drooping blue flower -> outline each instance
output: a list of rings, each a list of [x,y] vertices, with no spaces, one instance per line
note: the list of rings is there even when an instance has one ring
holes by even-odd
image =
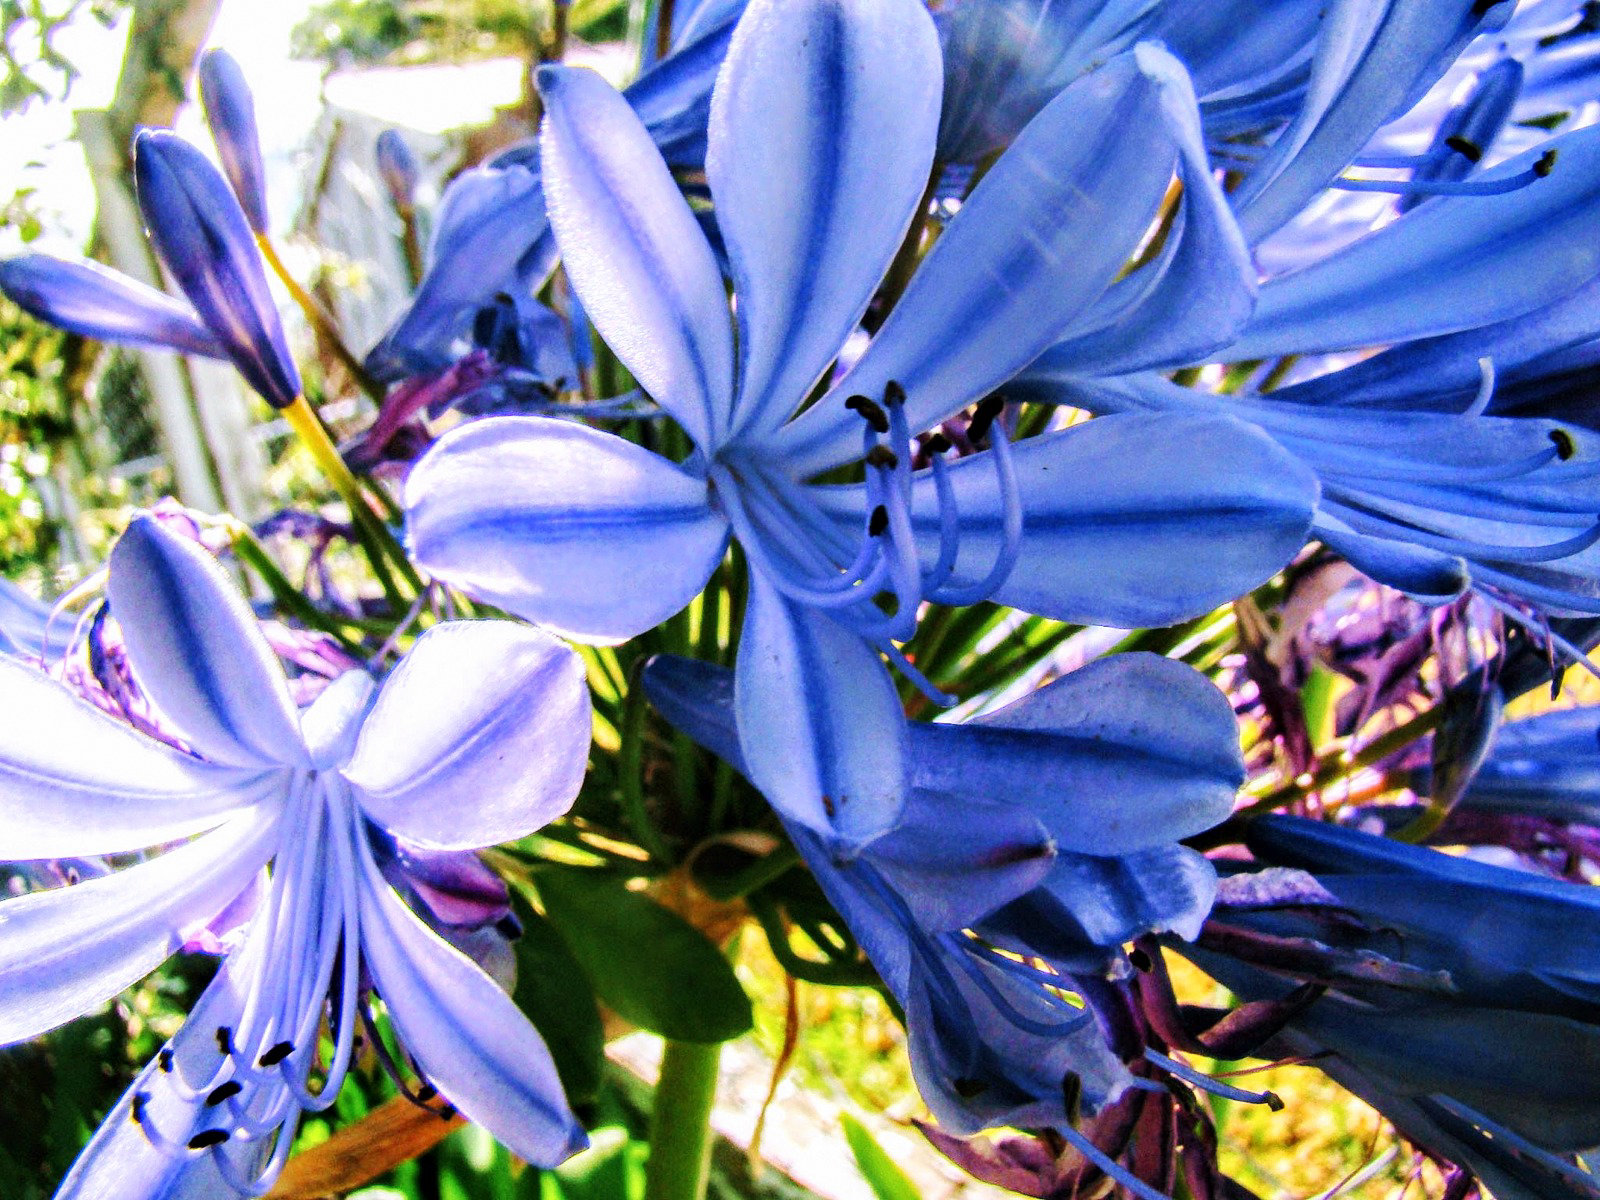
[[[198,68],[202,106],[227,179],[244,212],[252,230],[258,237],[268,234],[265,173],[262,161],[253,97],[238,62],[222,48],[211,48],[201,55]]]
[[[1175,169],[1188,170],[1194,105],[1178,63],[1145,45],[1063,91],[998,162],[936,243],[887,321],[847,375],[791,422],[858,324],[926,189],[938,119],[938,46],[931,19],[917,3],[753,3],[737,30],[712,106],[707,176],[735,278],[738,354],[715,258],[646,131],[625,101],[592,73],[546,67],[543,167],[566,269],[588,315],[647,393],[684,427],[698,451],[682,466],[594,428],[538,418],[479,421],[450,432],[411,473],[405,500],[417,558],[439,576],[515,613],[593,641],[629,638],[680,610],[700,590],[736,535],[753,569],[739,658],[738,717],[752,779],[788,818],[815,830],[862,840],[895,823],[902,785],[903,712],[879,653],[899,658],[922,600],[964,604],[985,598],[1058,618],[1131,626],[1164,623],[1210,609],[1277,570],[1302,535],[1311,482],[1272,442],[1230,420],[1106,419],[1010,445],[997,407],[988,402],[970,433],[993,448],[947,463],[944,449],[911,438],[993,392],[1051,341],[1081,325],[1087,341],[1152,331],[1126,354],[1136,362],[1209,337],[1212,314],[1189,291],[1215,281],[1197,252],[1217,245],[1216,205],[1198,197],[1151,265],[1113,284],[1153,219]],[[865,484],[818,485],[814,476],[864,459]]]
[[[1600,1060],[1600,975],[1595,966],[1600,936],[1600,901],[1593,888],[1412,846],[1302,818],[1273,816],[1254,821],[1247,836],[1257,860],[1280,868],[1264,876],[1239,876],[1224,885],[1213,921],[1194,946],[1176,945],[1245,1000],[1277,1001],[1309,977],[1328,991],[1297,1011],[1263,1054],[1328,1055],[1318,1065],[1384,1112],[1407,1137],[1479,1172],[1487,1183],[1509,1182],[1509,1195],[1573,1196],[1594,1195],[1595,1183],[1571,1161],[1570,1153],[1600,1143],[1600,1094],[1594,1065]]]
[[[445,943],[394,894],[379,862],[396,838],[423,851],[462,851],[521,836],[565,811],[582,781],[589,735],[588,695],[576,656],[545,634],[499,621],[443,625],[427,632],[380,689],[361,671],[347,673],[304,712],[295,712],[283,677],[246,604],[206,552],[141,516],[112,550],[107,590],[139,682],[193,753],[151,740],[91,709],[52,681],[17,663],[0,662],[7,730],[0,750],[0,800],[10,861],[124,853],[178,843],[134,866],[79,883],[0,902],[0,1042],[33,1037],[101,1003],[146,974],[243,893],[260,886],[255,915],[179,1034],[137,1078],[71,1170],[60,1198],[259,1195],[285,1161],[300,1111],[331,1106],[348,1067],[368,985],[382,996],[395,1031],[431,1087],[529,1161],[554,1164],[583,1143],[542,1040],[508,998],[471,960]],[[326,1011],[335,1049],[320,1063],[319,1032]]]
[[[1209,908],[1216,877],[1206,860],[1177,842],[1224,819],[1243,776],[1233,715],[1221,693],[1190,668],[1152,655],[1128,654],[1097,661],[1001,709],[963,724],[912,724],[908,732],[906,802],[897,827],[865,845],[845,846],[790,820],[785,825],[806,862],[906,1013],[912,1065],[922,1094],[944,1128],[961,1134],[998,1125],[1053,1126],[1074,1137],[1072,1104],[1097,1113],[1135,1083],[1122,1058],[1143,1051],[1117,1044],[1096,1009],[1128,940],[1154,930],[1194,936]],[[642,676],[651,700],[673,724],[745,772],[749,762],[735,729],[735,684],[730,672],[691,660],[657,657]]]
[[[484,165],[462,173],[446,188],[436,215],[427,268],[409,305],[369,353],[364,364],[375,377],[386,380],[447,368],[456,358],[478,312],[502,293],[532,299],[555,265],[557,253],[549,225],[537,143],[531,141],[508,148]],[[672,53],[646,71],[624,93],[670,164],[698,170],[704,163],[706,119],[712,87],[743,3],[699,4],[681,26]]]
[[[300,381],[268,286],[256,242],[239,201],[219,171],[197,149],[168,131],[142,131],[135,140],[134,152],[138,199],[154,247],[203,321],[249,384],[274,408],[288,408],[300,395]]]

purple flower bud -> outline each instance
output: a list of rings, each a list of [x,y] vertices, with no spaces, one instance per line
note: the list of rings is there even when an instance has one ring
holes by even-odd
[[[396,210],[403,214],[412,209],[419,180],[419,170],[416,160],[404,139],[396,129],[385,129],[378,136],[375,149],[377,170]]]
[[[221,174],[198,150],[168,131],[143,131],[135,139],[135,167],[139,203],[156,249],[201,317],[251,386],[277,409],[291,405],[300,393],[300,383],[245,215]]]
[[[237,61],[223,49],[210,49],[202,56],[199,68],[202,105],[226,175],[255,233],[264,235],[268,229],[265,193],[265,179],[252,94]]]
[[[90,261],[68,261],[41,254],[30,254],[0,262],[0,291],[34,317],[73,333],[102,340],[171,349],[218,358],[226,357],[226,351],[189,306],[138,281]]]

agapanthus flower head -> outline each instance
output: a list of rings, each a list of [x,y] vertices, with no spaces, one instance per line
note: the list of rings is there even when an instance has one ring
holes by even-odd
[[[8,731],[0,745],[0,791],[10,859],[22,862],[165,849],[112,874],[0,902],[0,1042],[33,1037],[104,1001],[149,972],[247,894],[255,911],[182,1030],[133,1083],[73,1168],[58,1196],[260,1195],[286,1160],[300,1113],[333,1104],[375,993],[422,1079],[398,1081],[423,1103],[432,1095],[484,1124],[524,1159],[553,1165],[584,1143],[543,1042],[506,994],[470,959],[445,942],[394,892],[384,868],[425,899],[428,855],[455,854],[524,835],[566,810],[583,778],[589,735],[588,695],[575,654],[544,634],[503,622],[468,622],[429,629],[381,687],[362,671],[346,672],[305,711],[295,711],[282,673],[246,604],[205,550],[140,516],[113,549],[106,590],[138,682],[186,751],[155,741],[89,708],[57,684],[18,663],[0,662]],[[326,1018],[334,1049],[324,1058],[318,1032]]]
[[[168,131],[146,130],[136,137],[134,149],[138,199],[153,245],[206,325],[245,379],[273,408],[288,408],[300,395],[300,382],[267,281],[255,239],[238,199],[218,170],[199,150]]]
[[[1159,48],[1143,45],[1077,81],[1038,115],[951,221],[854,367],[809,408],[803,406],[860,323],[925,196],[937,136],[940,52],[930,15],[913,0],[756,2],[740,20],[712,101],[706,173],[736,292],[734,321],[714,252],[647,131],[627,102],[591,71],[544,67],[543,178],[567,273],[586,313],[647,393],[685,429],[697,450],[681,465],[596,429],[541,418],[477,421],[445,435],[407,480],[408,529],[419,558],[433,572],[515,613],[593,641],[629,638],[677,612],[702,588],[735,536],[752,566],[739,660],[739,723],[752,779],[787,817],[828,836],[861,842],[895,823],[902,794],[903,712],[880,654],[918,678],[896,644],[913,636],[919,606],[993,600],[1057,618],[1125,625],[1163,623],[1210,609],[1281,567],[1299,536],[1313,485],[1272,444],[1231,421],[1101,421],[1012,444],[1003,400],[990,394],[1062,332],[1079,328],[1109,361],[1123,336],[1140,365],[1213,334],[1241,289],[1190,303],[1191,290],[1237,279],[1243,250],[1227,233],[1224,202],[1205,165],[1183,69]],[[1189,181],[1181,228],[1146,269],[1115,283],[1155,218],[1175,171]],[[940,438],[914,438],[978,402],[968,440],[991,449],[957,458]],[[815,477],[839,467],[860,470],[864,483],[818,484]]]
[[[1052,1127],[1075,1139],[1077,1115],[1102,1113],[1136,1083],[1128,1062],[1147,1065],[1139,1039],[1124,1045],[1118,999],[1106,978],[1128,971],[1123,944],[1157,930],[1192,938],[1209,909],[1216,876],[1203,857],[1177,842],[1224,819],[1243,775],[1232,714],[1221,693],[1188,667],[1152,655],[1128,654],[1096,662],[990,714],[965,723],[912,724],[909,733],[905,806],[895,830],[845,853],[792,818],[785,823],[795,845],[906,1013],[912,1066],[922,1095],[944,1128],[960,1134],[1004,1124]],[[690,660],[657,657],[642,676],[652,701],[674,725],[747,772],[747,761],[735,727],[734,681],[728,671]]]

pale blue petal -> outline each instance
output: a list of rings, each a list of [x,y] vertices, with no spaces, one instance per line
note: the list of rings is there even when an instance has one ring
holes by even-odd
[[[965,723],[912,726],[912,778],[917,790],[968,798],[1002,799],[1032,811],[1062,850],[1091,855],[1121,855],[1165,845],[1214,826],[1228,815],[1244,775],[1235,720],[1226,698],[1203,676],[1183,664],[1148,654],[1119,654],[1093,662],[999,710]]]
[[[825,835],[857,844],[892,827],[899,815],[904,792],[905,720],[898,695],[875,649],[819,611],[791,604],[758,573],[752,572],[737,666],[735,697],[738,730],[749,777],[783,817]]]
[[[154,969],[250,884],[275,851],[279,836],[279,806],[269,803],[239,814],[220,828],[151,861],[67,887],[29,894],[0,902],[0,1046],[36,1036],[98,1006]]]
[[[135,517],[112,550],[106,592],[124,637],[138,682],[196,750],[219,763],[245,766],[310,765],[282,668],[268,645],[251,610],[215,559],[197,544],[164,528],[154,517]]]
[[[726,436],[732,403],[733,355],[731,320],[720,273],[709,245],[648,133],[626,101],[593,71],[545,66],[538,77],[547,112],[541,142],[541,158],[550,220],[569,276],[590,320],[643,389],[681,424],[703,450],[713,450]]]
[[[1072,428],[1019,442],[1013,450],[1024,516],[1020,555],[1005,581],[993,594],[994,601],[1054,619],[1129,628],[1165,625],[1206,612],[1253,588],[1279,570],[1303,547],[1317,499],[1317,481],[1310,471],[1260,430],[1228,418],[1128,413],[1096,419]],[[963,582],[987,576],[1001,548],[1004,507],[991,451],[960,459],[948,471],[960,514],[961,544],[954,577]],[[940,539],[937,494],[928,471],[914,483],[913,521],[926,567],[937,561]],[[854,488],[815,488],[813,494],[846,531],[860,529],[861,492]]]
[[[0,654],[18,654],[41,658],[45,657],[51,626],[52,607],[34,597],[31,593],[8,580],[0,579]],[[64,620],[58,634],[59,641],[64,645],[67,633]]]
[[[712,102],[707,170],[719,228],[725,237],[738,301],[740,380],[734,429],[761,438],[775,429],[801,404],[854,329],[895,253],[927,186],[939,113],[939,49],[932,22],[919,0],[753,0],[738,26]]]
[[[1594,279],[1600,268],[1600,130],[1592,127],[1550,141],[1559,154],[1548,176],[1500,196],[1438,197],[1342,251],[1262,286],[1257,312],[1227,356],[1239,360],[1394,343],[1453,332],[1513,318],[1550,305]],[[1481,175],[1486,179],[1526,172],[1546,150],[1540,146]]]
[[[555,1166],[588,1144],[586,1136],[569,1109],[552,1059],[542,1038],[508,996],[476,964],[432,933],[400,900],[382,878],[369,855],[361,851],[360,902],[361,951],[402,1043],[430,1082],[468,1118],[484,1127],[516,1155],[539,1167]]]
[[[1096,946],[1117,947],[1145,933],[1173,932],[1186,940],[1194,940],[1210,912],[1217,888],[1216,871],[1205,857],[1187,847],[1176,844],[1149,848],[1120,858],[1064,854],[1044,886]]]
[[[0,725],[7,733],[0,753],[0,861],[89,856],[136,850],[185,837],[216,825],[274,788],[276,773],[217,766],[183,754],[108,717],[41,673],[11,661],[0,659]]]
[[[582,661],[566,644],[538,630],[504,621],[475,621],[437,625],[423,635],[384,684],[344,773],[367,816],[388,831],[424,847],[447,850],[476,848],[519,839],[569,810],[584,779],[591,731],[590,703]]]
[[[639,634],[678,612],[701,590],[725,551],[728,523],[710,507],[707,484],[632,442],[573,423],[543,418],[493,418],[467,424],[446,435],[412,470],[405,491],[409,538],[418,562],[434,574],[507,611],[586,641],[619,641]]]
[[[1395,588],[1426,604],[1441,604],[1459,598],[1472,583],[1472,572],[1462,558],[1401,541],[1356,533],[1332,515],[1320,514],[1313,528],[1314,535],[1370,578]]]
[[[773,447],[796,477],[811,474],[859,456],[861,418],[844,406],[851,394],[880,398],[890,380],[902,384],[908,396],[906,414],[911,430],[923,430],[988,394],[1054,342],[1112,282],[1148,229],[1172,176],[1177,155],[1160,117],[1168,92],[1182,77],[1182,67],[1161,50],[1149,46],[1118,58],[1065,90],[1035,119],[977,187],[918,269],[901,301],[847,378],[773,438]]]
[[[353,669],[344,672],[321,692],[309,707],[300,712],[300,728],[312,763],[319,770],[334,769],[348,760],[377,688],[377,682],[365,670]]]

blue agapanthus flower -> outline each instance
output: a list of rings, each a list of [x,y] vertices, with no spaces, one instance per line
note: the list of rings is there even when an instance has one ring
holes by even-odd
[[[82,1154],[57,1195],[70,1198],[261,1195],[286,1160],[300,1113],[333,1104],[375,992],[422,1079],[398,1083],[460,1109],[529,1161],[553,1165],[584,1144],[543,1041],[504,992],[470,959],[444,941],[394,893],[385,871],[411,882],[429,877],[412,860],[517,839],[567,810],[583,780],[589,737],[588,694],[576,655],[543,633],[499,621],[452,624],[429,630],[381,687],[362,671],[346,673],[303,713],[294,709],[281,671],[247,606],[213,558],[144,516],[131,524],[112,552],[106,590],[139,682],[190,754],[144,736],[96,711],[44,676],[12,660],[0,661],[6,732],[0,740],[0,810],[9,862],[166,850],[106,875],[0,902],[0,1043],[34,1037],[102,1003],[149,972],[221,913],[253,899],[254,915],[181,1031],[135,1081]],[[319,1048],[326,1016],[333,1050]]]
[[[1258,860],[1278,868],[1263,875],[1241,875],[1225,883],[1213,922],[1196,946],[1177,946],[1244,999],[1275,1003],[1308,978],[1325,993],[1297,1009],[1261,1054],[1318,1057],[1323,1070],[1380,1109],[1407,1138],[1473,1170],[1500,1195],[1593,1196],[1598,1182],[1570,1156],[1600,1143],[1600,1092],[1594,1067],[1600,1056],[1600,981],[1595,952],[1600,940],[1600,900],[1592,887],[1484,863],[1297,817],[1271,816],[1253,822],[1247,839]]]
[[[1193,138],[1193,102],[1181,66],[1157,48],[1143,45],[1076,83],[1041,113],[972,194],[852,369],[805,408],[861,319],[926,192],[939,116],[939,52],[932,20],[918,3],[752,3],[736,31],[712,104],[706,174],[733,273],[738,339],[714,255],[645,128],[625,101],[592,72],[546,67],[543,171],[565,267],[588,315],[648,395],[680,423],[697,449],[682,465],[591,427],[540,418],[481,420],[449,433],[412,471],[405,496],[411,544],[427,569],[496,605],[584,640],[623,640],[673,615],[699,592],[736,536],[752,569],[738,665],[738,721],[751,778],[788,818],[823,834],[861,841],[894,824],[902,793],[905,718],[880,653],[915,672],[900,652],[924,600],[961,605],[986,598],[1062,619],[1132,626],[1165,623],[1207,610],[1266,578],[1298,548],[1314,487],[1307,473],[1259,433],[1228,419],[1115,418],[1010,444],[1000,404],[986,401],[967,432],[993,448],[954,460],[944,439],[912,439],[988,395],[1064,332],[1135,328],[1158,312],[1170,344],[1197,336],[1184,319],[1214,320],[1197,294],[1215,278],[1189,247],[1211,247],[1213,201],[1198,199],[1152,264],[1114,283],[1142,241]],[[813,478],[856,463],[865,483],[817,484]]]
[[[1115,1044],[1116,1015],[1097,1010],[1108,994],[1107,977],[1126,970],[1124,943],[1155,930],[1193,938],[1210,908],[1217,877],[1205,858],[1178,843],[1226,818],[1243,775],[1234,719],[1225,698],[1196,671],[1158,656],[1128,653],[1093,663],[1001,709],[964,723],[912,724],[909,733],[905,807],[894,830],[846,854],[792,819],[785,825],[813,874],[906,1013],[911,1063],[922,1095],[944,1128],[959,1134],[1005,1124],[1054,1127],[1078,1146],[1077,1112],[1097,1114],[1136,1083],[1122,1056],[1143,1050]],[[652,701],[674,725],[748,773],[747,755],[736,732],[732,673],[691,660],[657,657],[642,676]]]

